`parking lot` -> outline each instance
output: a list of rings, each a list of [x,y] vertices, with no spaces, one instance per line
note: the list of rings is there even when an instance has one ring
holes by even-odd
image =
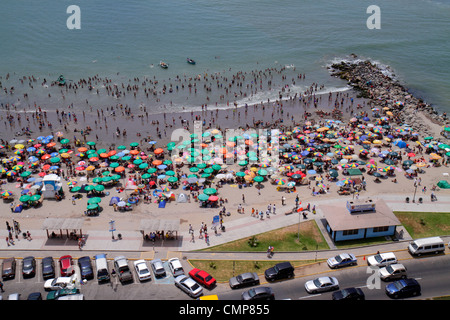
[[[163,265],[166,272],[166,276],[157,278],[154,274],[149,260],[145,261],[151,273],[151,280],[141,282],[139,279],[133,264],[136,259],[128,259],[128,265],[132,274],[132,281],[122,284],[117,275],[111,277],[111,281],[104,283],[99,283],[97,280],[95,261],[91,256],[91,260],[94,273],[94,278],[89,280],[81,281],[81,272],[75,257],[72,264],[76,280],[76,286],[84,296],[86,300],[133,300],[160,299],[163,297],[167,299],[191,299],[188,295],[183,292],[174,285],[174,278],[169,268],[168,261],[163,261]],[[16,265],[15,276],[13,279],[3,280],[4,288],[5,292],[1,294],[3,299],[8,299],[9,294],[20,293],[20,299],[26,299],[30,293],[37,292],[41,293],[44,300],[49,292],[44,289],[45,280],[42,273],[42,258],[36,257],[36,273],[34,277],[25,278],[22,274],[22,258],[16,258]],[[54,258],[56,277],[62,276],[58,261],[58,258]],[[110,274],[114,267],[113,257],[108,257],[108,266]],[[186,275],[190,269],[189,263],[182,262]],[[204,289],[204,294],[209,294],[210,290]],[[217,291],[216,287],[213,291]]]

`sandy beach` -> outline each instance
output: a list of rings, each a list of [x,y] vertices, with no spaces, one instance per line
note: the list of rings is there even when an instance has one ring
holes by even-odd
[[[73,162],[72,170],[80,161],[96,166],[87,182],[85,170],[81,176],[75,169],[70,174],[70,167],[64,158],[59,165],[64,172],[63,187],[65,198],[60,201],[45,199],[40,207],[24,209],[21,213],[11,213],[11,203],[18,204],[22,190],[34,183],[16,181],[22,172],[27,170],[29,153],[22,154],[24,166],[12,180],[3,175],[2,190],[10,190],[15,200],[0,202],[0,217],[5,221],[20,220],[22,230],[40,228],[46,217],[84,217],[84,230],[107,230],[110,219],[115,220],[119,230],[138,230],[141,219],[159,218],[170,219],[180,219],[182,231],[187,231],[191,224],[196,232],[203,222],[210,225],[214,216],[225,207],[232,215],[223,217],[223,223],[250,214],[253,209],[266,213],[267,207],[274,204],[282,209],[282,196],[286,199],[287,208],[293,207],[297,196],[304,207],[320,199],[341,197],[344,202],[349,197],[338,195],[343,186],[336,183],[345,178],[351,179],[358,178],[358,183],[354,187],[343,185],[351,190],[359,189],[351,197],[367,197],[385,194],[403,194],[412,198],[417,183],[417,197],[430,198],[432,187],[440,181],[448,179],[448,169],[443,150],[429,150],[423,144],[434,141],[437,146],[441,138],[442,125],[432,121],[427,117],[426,112],[419,109],[414,111],[412,127],[421,124],[420,131],[412,129],[403,134],[395,130],[403,124],[399,116],[408,109],[398,107],[392,100],[387,104],[388,108],[379,110],[379,117],[375,117],[373,109],[379,105],[379,100],[358,97],[359,91],[349,90],[343,92],[303,95],[298,92],[291,92],[278,101],[266,101],[261,104],[224,109],[206,108],[202,111],[149,114],[138,108],[127,114],[127,110],[119,107],[106,110],[101,106],[83,111],[67,109],[55,111],[28,110],[24,113],[12,109],[0,111],[1,119],[0,130],[5,159],[10,158],[18,149],[25,150],[35,144],[38,136],[54,135],[56,153],[62,148],[61,139],[67,138],[71,142],[63,147],[73,151],[69,158]],[[180,167],[170,167],[165,170],[173,169],[181,182],[177,188],[170,188],[176,197],[182,192],[191,196],[188,203],[169,201],[164,209],[159,207],[148,180],[142,179],[143,170],[132,171],[126,165],[136,158],[119,163],[127,168],[115,186],[106,188],[101,203],[102,210],[99,216],[85,216],[87,193],[81,193],[82,198],[72,201],[69,183],[80,186],[86,183],[95,184],[91,181],[105,170],[114,171],[109,165],[113,161],[105,159],[106,165],[101,165],[102,161],[90,163],[88,159],[76,156],[78,148],[86,146],[87,141],[95,142],[95,149],[116,150],[122,144],[128,150],[139,149],[139,155],[149,156],[143,160],[152,168],[155,148],[164,148],[162,161],[171,159],[167,147],[174,129],[184,128],[194,133],[194,120],[203,122],[202,132],[214,128],[223,133],[228,129],[241,128],[245,130],[252,128],[278,129],[288,137],[279,144],[287,143],[293,147],[280,154],[280,162],[271,164],[275,169],[276,177],[266,176],[258,191],[257,183],[239,183],[235,174],[240,171],[251,170],[251,166],[242,166],[237,163],[222,166],[221,173],[232,173],[234,181],[220,185],[213,176],[211,186],[217,189],[217,196],[224,200],[224,205],[211,208],[201,208],[195,198],[202,190],[202,183],[199,191],[183,190],[184,182],[195,165],[186,164]],[[138,205],[133,205],[133,210],[124,212],[116,211],[108,202],[115,196],[126,199],[136,190],[120,190],[130,179],[135,179],[136,185],[143,184]],[[309,156],[301,156],[299,161],[292,159],[292,153],[300,154],[307,150],[310,139],[316,145],[327,144],[324,150],[311,150]],[[352,177],[345,175],[345,164],[362,161],[359,166],[363,174]],[[318,162],[326,158],[323,171],[312,165],[304,167],[296,166],[306,164],[305,159],[310,158]],[[413,170],[414,176],[407,176],[407,168],[402,165],[405,160],[413,160],[413,164],[425,164]],[[275,178],[294,182],[296,188],[287,188],[275,184]],[[394,168],[382,171],[386,166],[379,155],[384,151],[384,157],[392,159]],[[297,171],[303,171],[304,178],[296,181],[290,177]],[[37,177],[46,161],[39,160],[39,164],[32,176]],[[19,141],[10,144],[11,139],[24,140],[24,149],[14,147]],[[398,139],[403,139],[408,144],[407,149],[393,143]],[[4,162],[3,167],[9,171],[15,163]],[[440,153],[438,160],[430,159],[430,153]],[[382,124],[389,125],[389,129],[373,130]],[[339,174],[334,180],[330,174],[332,169]],[[335,134],[325,140],[324,131]],[[169,184],[162,184],[155,178],[158,189]],[[441,192],[449,192],[443,189],[434,192],[438,199]],[[146,194],[152,195],[152,201],[143,200]],[[369,135],[366,143],[360,139],[362,135]],[[374,177],[373,172],[381,172],[381,178]],[[264,168],[259,161],[254,167],[258,169]],[[25,127],[29,127],[29,135],[23,134]],[[129,147],[132,142],[138,142],[138,147]],[[361,155],[365,145],[367,154]],[[396,156],[387,154],[396,151]],[[380,117],[388,117],[382,122]],[[314,152],[324,152],[320,156]],[[343,153],[337,154],[342,147]]]

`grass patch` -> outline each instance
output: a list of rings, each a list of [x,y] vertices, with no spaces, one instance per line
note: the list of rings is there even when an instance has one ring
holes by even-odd
[[[210,274],[219,282],[227,282],[232,277],[245,272],[255,272],[258,274],[263,274],[265,270],[282,261],[271,260],[269,261],[259,260],[255,261],[243,260],[188,260],[195,267],[204,270]],[[313,260],[303,260],[301,261],[290,261],[293,266],[295,267],[306,264],[317,262]],[[264,279],[260,278],[261,282]]]
[[[450,212],[394,212],[397,217],[401,222],[408,232],[414,239],[426,237],[445,235],[450,234]]]
[[[324,250],[329,249],[328,245],[318,227],[315,220],[311,220],[309,221],[300,223],[300,225],[295,225],[259,234],[220,245],[204,249],[204,251],[236,251],[259,252],[265,252],[269,246],[273,246],[275,248],[275,252],[286,251],[297,251],[320,250]],[[300,229],[300,235],[298,238],[298,232]]]

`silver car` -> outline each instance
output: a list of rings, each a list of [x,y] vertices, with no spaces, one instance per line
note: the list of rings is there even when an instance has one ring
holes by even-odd
[[[180,275],[175,278],[175,286],[176,286],[185,292],[190,296],[194,298],[196,298],[202,295],[203,294],[203,290],[201,286],[191,278],[185,275]]]
[[[164,277],[166,276],[166,272],[161,259],[155,259],[151,261],[151,265],[154,273],[156,277]]]
[[[233,289],[239,288],[256,285],[259,285],[260,281],[258,275],[254,272],[248,272],[239,275],[235,277],[230,278],[229,283],[230,287]]]
[[[308,293],[315,293],[327,291],[336,290],[339,288],[339,284],[337,279],[334,277],[323,276],[325,277],[320,277],[313,280],[307,281],[305,284],[305,288]]]
[[[185,273],[180,261],[178,258],[172,258],[168,260],[169,264],[169,267],[174,277],[176,277],[180,275],[184,275]]]

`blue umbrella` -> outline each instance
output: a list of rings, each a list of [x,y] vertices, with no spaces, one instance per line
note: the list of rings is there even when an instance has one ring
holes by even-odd
[[[49,135],[45,138],[51,140],[55,137],[53,135]]]
[[[313,175],[317,173],[315,170],[308,170],[307,173],[311,175]]]
[[[300,153],[302,154],[300,155],[304,156],[308,156],[309,155],[309,151],[306,151],[306,150]]]
[[[28,160],[30,162],[35,162],[40,160],[36,157],[34,156],[33,156],[29,157]]]
[[[368,117],[364,117],[363,120],[366,121],[370,121],[370,118]]]
[[[167,165],[161,164],[163,165],[158,165],[157,168],[161,170],[163,170],[167,168]]]
[[[156,177],[159,179],[163,179],[167,176],[163,174],[159,175]]]
[[[153,145],[157,143],[157,141],[152,141],[148,142],[150,145]]]
[[[52,170],[56,170],[59,169],[59,166],[55,165],[53,166],[52,166],[48,169]]]
[[[43,136],[39,136],[38,135],[37,140],[42,140],[46,138]]]
[[[58,152],[54,152],[49,155],[52,157],[56,157],[60,154]]]
[[[31,147],[27,148],[28,153],[29,152],[33,152],[36,151],[36,148],[34,147]]]
[[[35,177],[31,177],[27,179],[27,183],[28,181],[30,183],[35,181],[37,179]]]

